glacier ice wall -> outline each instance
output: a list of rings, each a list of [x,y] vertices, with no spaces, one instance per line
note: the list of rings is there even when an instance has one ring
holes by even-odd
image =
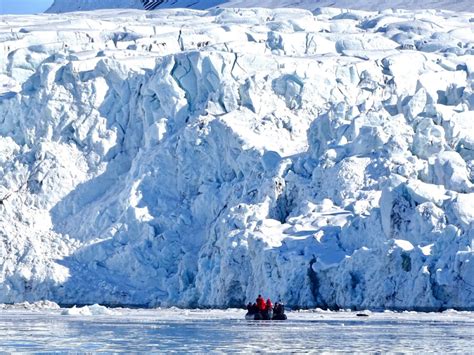
[[[299,9],[218,9],[209,11],[165,10],[152,13],[116,10],[83,14],[0,17],[0,303],[49,299],[63,304],[94,303],[137,305],[236,306],[254,298],[257,293],[303,307],[437,309],[453,307],[474,308],[473,252],[474,222],[474,64],[473,15],[444,12],[389,11],[382,13],[322,9],[315,14]]]

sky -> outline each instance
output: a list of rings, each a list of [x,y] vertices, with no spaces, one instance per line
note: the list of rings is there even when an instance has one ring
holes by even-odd
[[[34,13],[43,12],[52,4],[53,0],[0,0],[0,14],[17,14]]]

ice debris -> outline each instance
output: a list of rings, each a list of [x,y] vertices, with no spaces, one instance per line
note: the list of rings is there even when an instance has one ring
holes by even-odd
[[[119,315],[121,312],[96,304],[93,305],[80,307],[74,306],[70,308],[64,308],[61,312],[62,315],[83,316],[89,316],[106,315],[110,316],[111,315]]]

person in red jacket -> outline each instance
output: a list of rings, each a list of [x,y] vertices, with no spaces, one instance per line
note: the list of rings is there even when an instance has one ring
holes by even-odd
[[[266,303],[266,307],[267,311],[269,309],[273,309],[273,305],[270,299],[271,298],[267,299]]]
[[[271,320],[273,317],[273,305],[270,299],[267,299],[267,301],[265,305],[265,310],[261,312],[264,320]]]
[[[259,294],[256,300],[256,303],[259,310],[261,312],[265,311],[266,307],[265,301],[263,297]]]

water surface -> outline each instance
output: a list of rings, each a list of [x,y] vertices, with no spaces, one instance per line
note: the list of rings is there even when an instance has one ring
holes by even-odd
[[[369,317],[359,317],[355,312],[289,312],[289,321],[247,321],[243,319],[245,312],[240,310],[181,310],[177,309],[155,310],[135,310],[125,309],[111,310],[106,314],[72,315],[62,310],[11,310],[0,310],[0,350],[36,352],[52,351],[61,352],[133,351],[176,352],[208,352],[216,351],[231,352],[254,351],[277,352],[285,351],[304,352],[324,352],[345,351],[349,352],[406,351],[467,352],[472,351],[472,339],[474,335],[474,312],[418,313],[368,313]]]

